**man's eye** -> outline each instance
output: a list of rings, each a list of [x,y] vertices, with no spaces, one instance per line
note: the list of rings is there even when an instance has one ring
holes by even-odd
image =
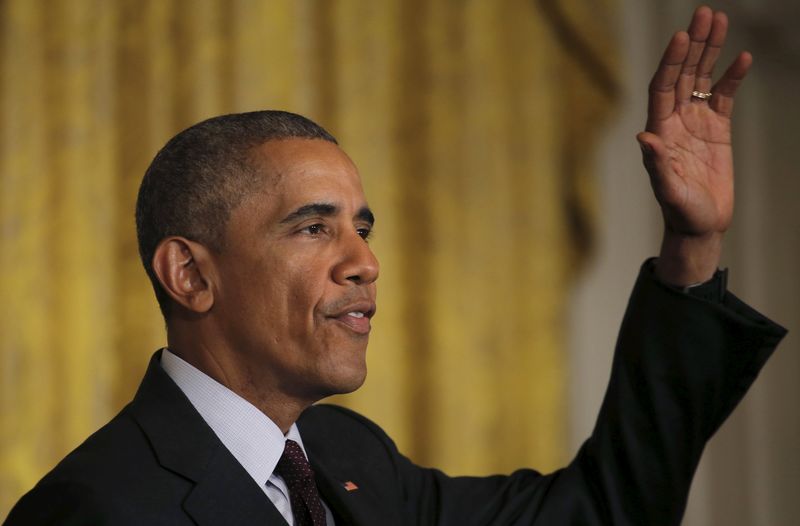
[[[325,227],[321,224],[314,224],[306,227],[302,230],[312,235],[317,235],[323,233]]]
[[[358,227],[357,232],[359,236],[366,240],[370,238],[371,232],[372,232],[370,228],[359,228]]]

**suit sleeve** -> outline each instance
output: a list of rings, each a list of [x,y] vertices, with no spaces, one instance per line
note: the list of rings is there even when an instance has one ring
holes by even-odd
[[[439,471],[417,467],[398,454],[395,466],[405,494],[409,523],[448,525],[464,524],[611,525],[679,525],[685,508],[690,484],[705,444],[739,402],[786,331],[751,309],[729,292],[721,304],[695,298],[659,283],[652,275],[649,262],[643,267],[628,305],[617,342],[610,381],[594,431],[569,466],[546,476],[531,470],[520,470],[508,476],[449,478]]]

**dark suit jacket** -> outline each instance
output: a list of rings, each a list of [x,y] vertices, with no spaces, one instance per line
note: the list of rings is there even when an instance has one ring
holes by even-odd
[[[690,482],[706,441],[738,403],[785,332],[729,294],[722,305],[704,301],[660,285],[644,270],[635,287],[620,333],[610,382],[594,432],[568,467],[546,476],[526,469],[506,476],[451,478],[436,470],[417,467],[399,453],[392,442],[376,424],[346,409],[324,405],[312,407],[301,416],[298,425],[322,495],[340,524],[376,525],[637,524],[679,524],[684,509]],[[286,523],[262,491],[227,450],[160,366],[157,352],[133,401],[116,417],[70,454],[15,506],[6,522],[9,526],[46,524],[171,525],[278,525]],[[346,491],[344,482],[357,484],[357,490]]]

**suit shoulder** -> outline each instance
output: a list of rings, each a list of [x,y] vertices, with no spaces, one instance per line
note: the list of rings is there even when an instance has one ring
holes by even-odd
[[[161,468],[148,440],[129,410],[125,408],[109,422],[94,433],[62,460],[48,473],[17,503],[8,518],[8,525],[63,524],[124,524],[132,506],[157,509],[170,495],[185,494],[189,482]],[[152,488],[160,488],[157,493]]]
[[[304,443],[308,449],[329,458],[349,459],[360,458],[392,470],[396,470],[396,464],[402,457],[391,438],[376,424],[362,415],[349,409],[329,404],[320,404],[311,407],[303,413],[297,423]]]
[[[380,429],[380,427],[368,418],[350,409],[340,406],[332,404],[316,404],[305,410],[298,421],[319,421],[331,425],[336,425],[349,426],[356,425],[371,428]]]
[[[332,404],[318,404],[307,409],[298,420],[298,424],[303,430],[313,434],[322,433],[332,435],[342,434],[352,438],[356,436],[362,436],[364,440],[372,439],[384,443],[390,444],[394,447],[393,441],[378,425],[366,417],[352,410]]]
[[[62,460],[42,479],[43,484],[68,480],[90,485],[93,481],[101,482],[108,478],[119,478],[121,470],[141,461],[142,449],[148,447],[146,439],[136,423],[125,408],[110,421],[91,435]]]
[[[5,524],[9,525],[60,524],[76,524],[81,523],[104,524],[105,507],[113,503],[112,494],[113,488],[118,487],[119,481],[131,467],[127,462],[125,450],[130,450],[139,432],[124,408],[118,415],[90,436],[81,444],[68,454],[27,493],[21,498],[11,511]]]
[[[45,478],[35,487],[21,498],[10,512],[3,526],[29,526],[51,524],[69,525],[76,524],[109,524],[104,510],[105,500],[97,495],[93,488],[82,483],[63,480]]]

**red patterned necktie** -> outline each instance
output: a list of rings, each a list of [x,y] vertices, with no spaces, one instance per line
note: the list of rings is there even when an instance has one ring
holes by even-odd
[[[275,470],[284,480],[288,486],[290,500],[295,526],[326,526],[326,514],[315,483],[314,474],[312,469],[299,445],[294,441],[287,439],[285,443],[285,450],[277,465]]]

